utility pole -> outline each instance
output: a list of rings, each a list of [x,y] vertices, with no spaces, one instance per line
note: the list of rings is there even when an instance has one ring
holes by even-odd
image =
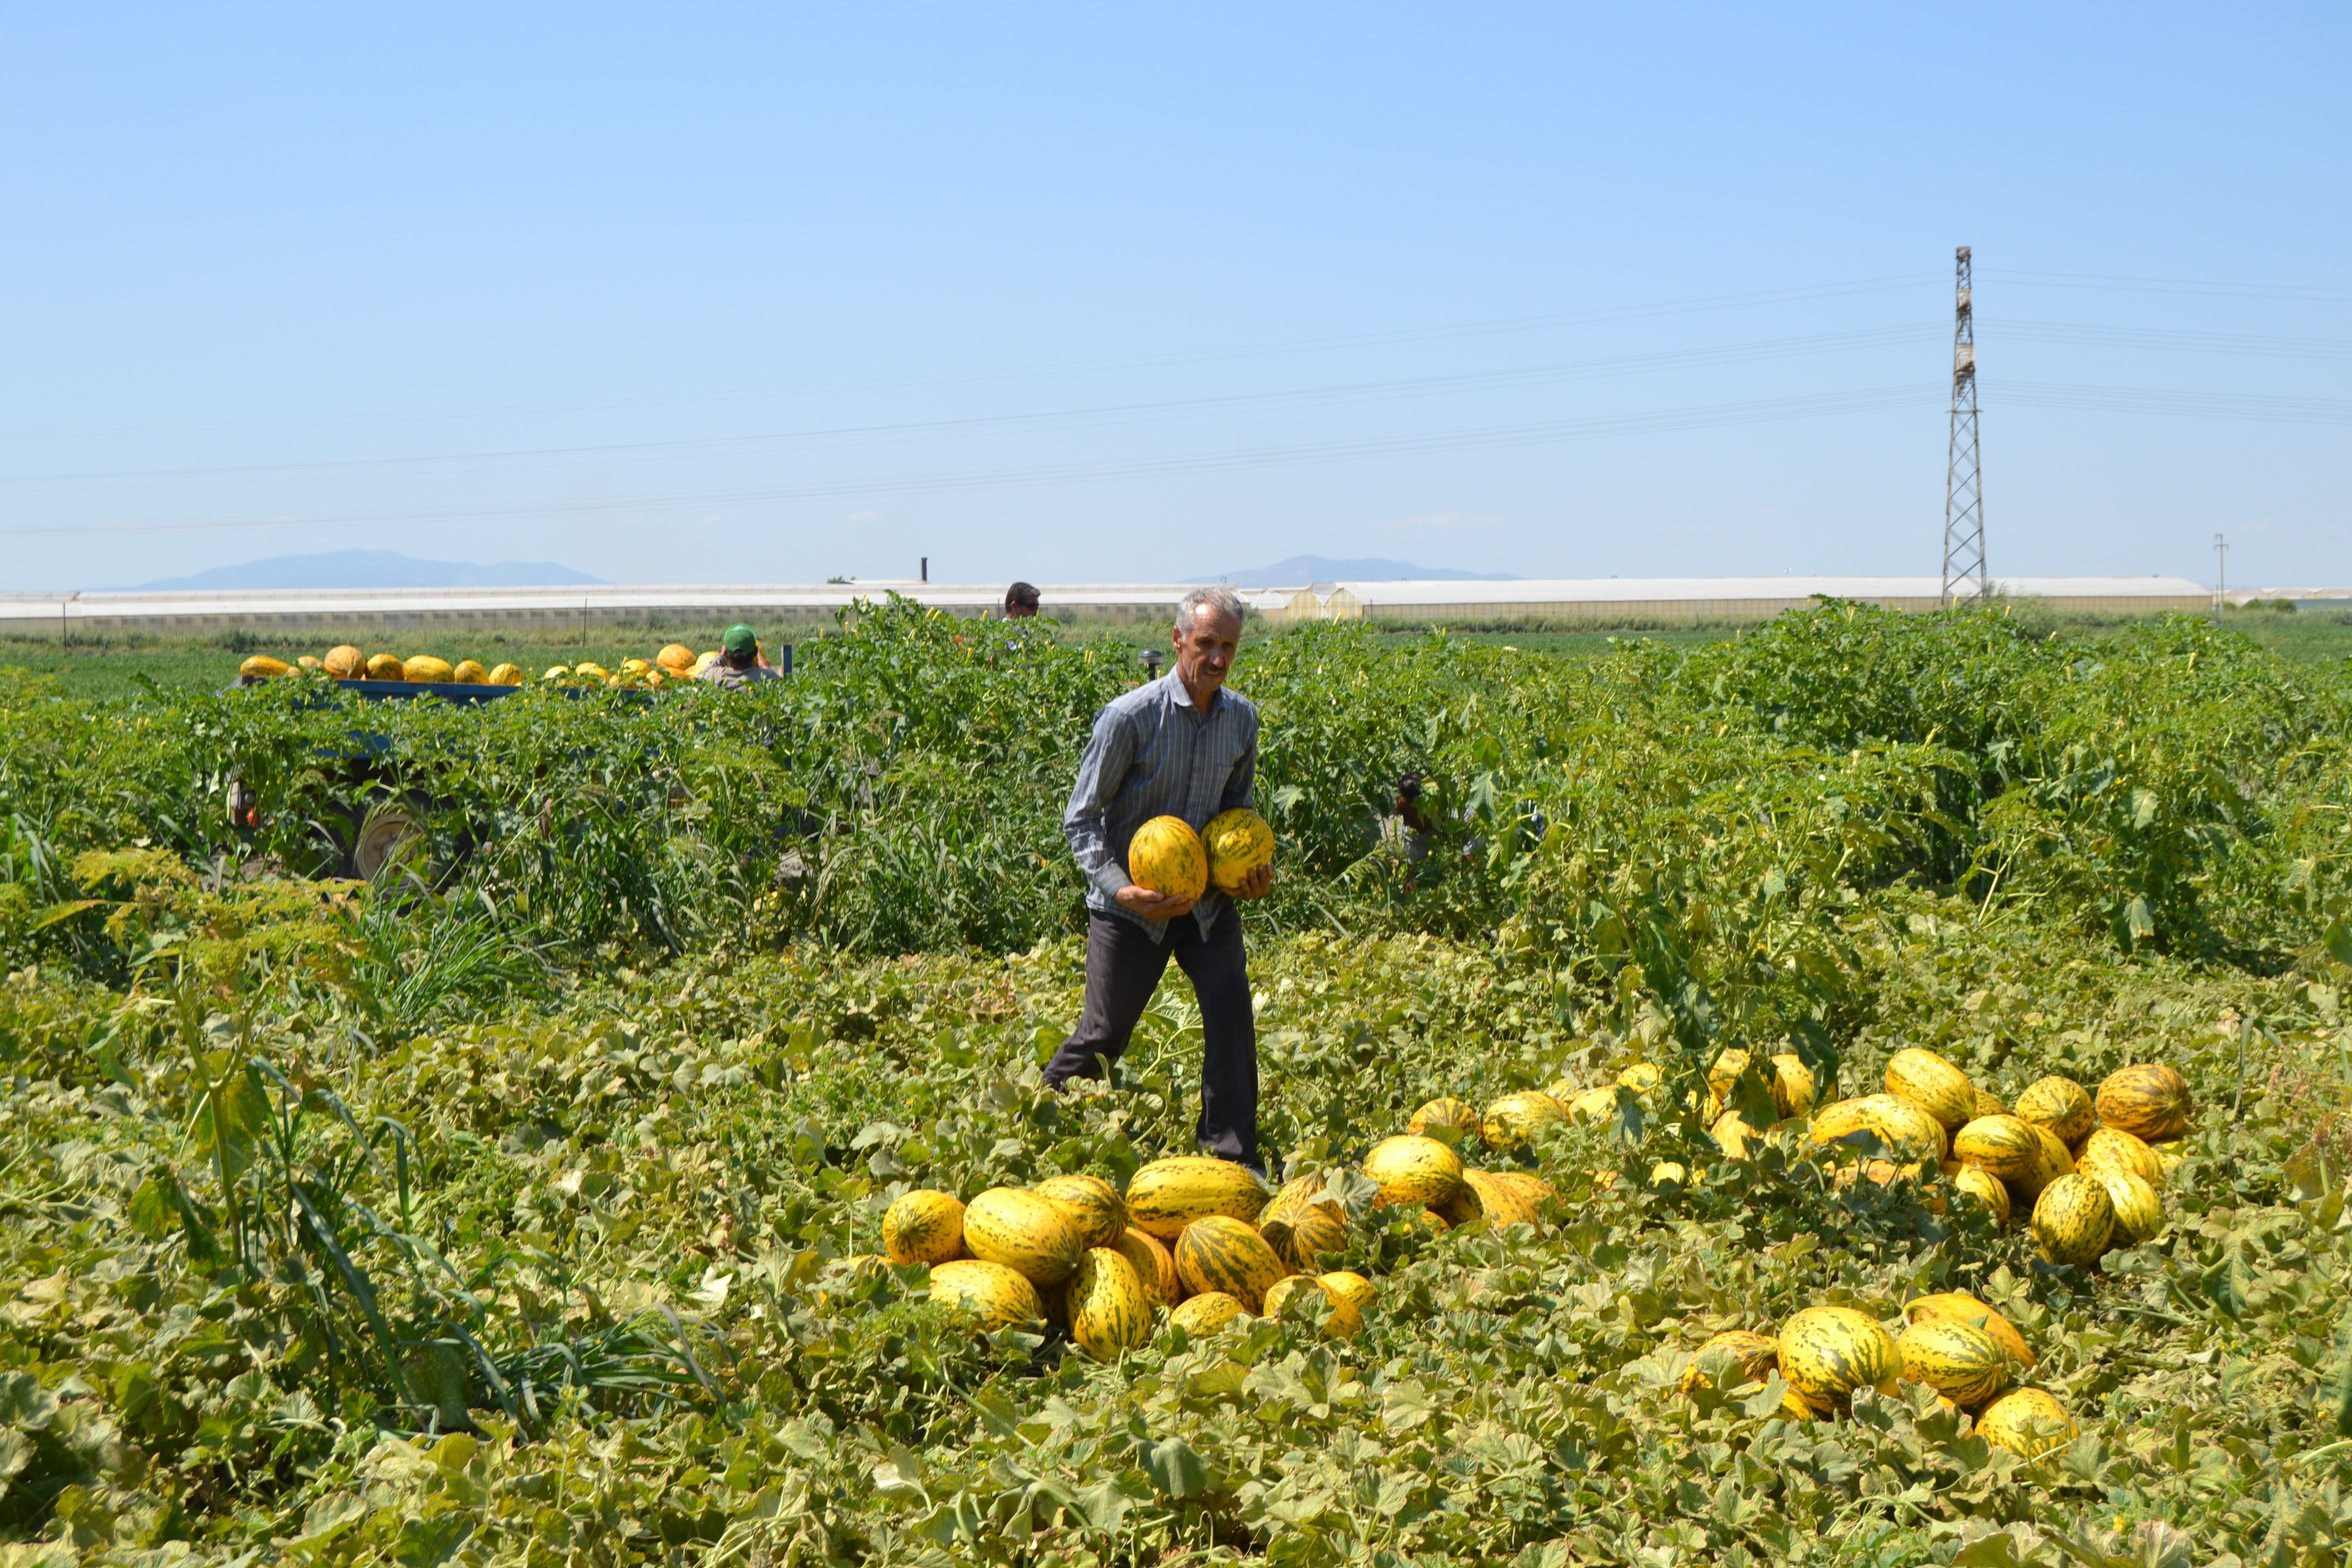
[[[1956,318],[1941,603],[1948,607],[1962,595],[1982,597],[1991,585],[1986,569],[1979,447],[1979,417],[1973,329],[1970,247],[1958,247],[1956,252]]]
[[[2217,531],[2214,536],[2214,545],[2217,560],[2217,585],[2215,593],[2214,609],[2217,616],[2226,605],[2226,552],[2228,546],[2223,533]]]

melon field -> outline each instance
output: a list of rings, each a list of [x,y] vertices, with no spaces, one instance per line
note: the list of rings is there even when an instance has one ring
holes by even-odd
[[[1094,710],[1136,679],[1131,647],[877,607],[800,650],[794,677],[751,692],[523,692],[478,709],[359,704],[310,681],[87,700],[34,675],[0,683],[0,1563],[1369,1563],[2340,1565],[2352,1547],[2352,675],[2193,619],[2044,636],[1990,612],[1911,617],[1831,604],[1703,647],[1623,639],[1587,657],[1317,627],[1246,641],[1234,678],[1265,719],[1257,805],[1277,834],[1275,890],[1248,911],[1267,1155],[1277,1179],[1316,1177],[1345,1218],[1320,1265],[1370,1282],[1360,1329],[1312,1289],[1195,1334],[1161,1310],[1131,1347],[1093,1355],[1043,1321],[995,1328],[883,1258],[882,1214],[910,1188],[974,1195],[1190,1153],[1202,1039],[1189,989],[1172,971],[1112,1082],[1043,1092],[1039,1068],[1078,1014],[1084,893],[1057,821]],[[2039,1081],[2166,1064],[2189,1086],[2189,1127],[2164,1145],[2159,1229],[2054,1263],[2024,1204],[2002,1225],[1967,1181],[1868,1131],[1832,1144],[1742,1073],[1716,1086],[1748,1135],[1712,1137],[1708,1076],[1727,1049],[1801,1063],[1820,1106],[1881,1093],[1904,1050],[1931,1050],[2006,1108]],[[1869,1375],[1827,1409],[1797,1399],[1796,1331],[1773,1363],[1696,1352],[1727,1330],[1776,1336],[1802,1310],[1896,1333],[1918,1298],[1963,1291],[1999,1312],[2033,1359],[1977,1371],[2053,1400],[2065,1429],[2004,1444],[1925,1381]],[[1425,1103],[1553,1089],[1593,1109],[1461,1145],[1466,1163],[1548,1183],[1532,1219],[1434,1221],[1361,1173]],[[354,839],[397,820],[402,840],[372,882],[349,878]],[[1411,773],[1425,832],[1393,818]]]

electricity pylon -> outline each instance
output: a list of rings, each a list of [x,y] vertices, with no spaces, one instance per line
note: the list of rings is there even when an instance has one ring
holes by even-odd
[[[1956,250],[1956,318],[1941,603],[1948,607],[1958,595],[1983,596],[1991,585],[1986,569],[1979,447],[1979,417],[1973,329],[1970,247],[1961,247]]]

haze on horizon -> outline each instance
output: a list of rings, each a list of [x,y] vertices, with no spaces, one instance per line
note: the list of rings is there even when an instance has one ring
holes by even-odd
[[[1941,528],[1953,246],[1975,247],[1990,565],[1998,575],[2168,573],[2210,582],[2221,531],[2232,584],[2352,582],[2343,480],[2352,406],[2352,100],[2339,89],[2352,14],[2328,7],[1884,11],[1252,9],[627,13],[425,5],[387,14],[19,11],[0,26],[0,186],[17,241],[0,254],[12,315],[0,400],[0,591],[152,581],[259,558],[356,549],[464,561],[554,561],[616,583],[904,577],[928,554],[935,580],[1170,580],[1291,555],[1383,558],[1541,575],[1935,572]]]

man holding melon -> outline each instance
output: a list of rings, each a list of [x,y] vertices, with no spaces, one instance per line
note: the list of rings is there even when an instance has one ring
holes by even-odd
[[[1086,994],[1080,1022],[1045,1068],[1045,1083],[1056,1090],[1073,1077],[1098,1077],[1122,1054],[1171,956],[1192,980],[1200,1005],[1204,1036],[1202,1104],[1195,1134],[1203,1150],[1264,1173],[1256,1140],[1257,1071],[1254,1015],[1236,899],[1263,897],[1271,883],[1272,832],[1250,806],[1257,760],[1258,715],[1251,701],[1223,687],[1243,631],[1247,608],[1229,588],[1194,589],[1178,605],[1172,637],[1174,668],[1111,702],[1098,714],[1065,813],[1065,834],[1089,884]]]

